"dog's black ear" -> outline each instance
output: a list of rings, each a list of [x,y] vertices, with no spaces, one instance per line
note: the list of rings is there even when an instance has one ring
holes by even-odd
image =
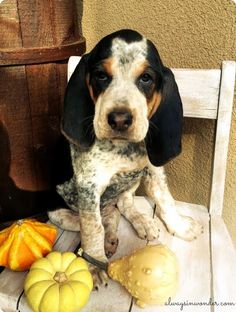
[[[149,130],[146,139],[146,146],[150,162],[155,166],[161,166],[176,156],[181,152],[181,143],[182,125],[183,113],[182,104],[177,85],[173,74],[170,69],[163,66],[163,82],[162,89],[161,93],[162,97],[160,104],[155,114],[151,117],[149,125]]]
[[[70,79],[67,86],[64,103],[64,109],[62,119],[62,133],[66,136],[68,140],[82,147],[86,148],[92,145],[94,138],[93,120],[94,116],[94,104],[90,95],[86,80],[86,76],[88,72],[88,62],[89,54],[85,54],[81,59]]]

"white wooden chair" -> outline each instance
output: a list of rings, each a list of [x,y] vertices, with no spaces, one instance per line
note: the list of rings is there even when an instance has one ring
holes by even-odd
[[[170,235],[162,224],[160,238],[155,243],[160,242],[167,245],[176,255],[179,261],[179,287],[176,295],[166,306],[146,306],[144,310],[138,307],[124,288],[114,281],[110,281],[108,288],[104,288],[97,292],[93,292],[88,303],[81,311],[88,312],[136,312],[140,311],[153,312],[175,312],[180,311],[195,312],[236,312],[236,252],[221,215],[223,206],[227,156],[233,100],[236,66],[234,61],[223,61],[221,69],[200,70],[188,69],[173,69],[178,84],[183,103],[185,117],[208,118],[217,120],[217,125],[215,139],[215,146],[209,207],[187,203],[177,202],[178,208],[182,214],[192,216],[202,222],[204,226],[204,234],[192,242],[186,242]],[[27,312],[31,311],[27,305],[22,289],[26,273],[16,273],[5,269],[0,275],[0,311],[8,312],[13,311]],[[119,228],[119,247],[114,259],[130,253],[135,249],[144,246],[147,242],[139,239],[128,222],[122,218]],[[75,250],[79,241],[79,233],[60,231],[54,249],[62,251],[69,250]],[[152,214],[152,205],[145,197],[136,197],[137,208],[149,210]],[[80,57],[71,57],[68,66],[68,78],[79,61]]]

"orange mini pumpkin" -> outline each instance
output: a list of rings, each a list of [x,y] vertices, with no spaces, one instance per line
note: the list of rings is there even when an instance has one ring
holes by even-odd
[[[55,227],[46,223],[42,223],[32,219],[23,219],[17,221],[7,228],[1,231],[0,232],[0,266],[4,266],[13,270],[18,271],[23,271],[29,269],[35,260],[40,258],[46,255],[52,250],[52,246],[55,240],[57,235],[57,231]]]

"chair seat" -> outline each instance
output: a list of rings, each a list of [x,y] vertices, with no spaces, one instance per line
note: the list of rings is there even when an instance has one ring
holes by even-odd
[[[138,307],[135,302],[124,288],[119,284],[111,280],[107,288],[102,288],[97,292],[93,292],[87,304],[81,311],[86,312],[136,312],[140,311],[153,312],[175,312],[179,311],[202,312],[212,311],[221,312],[236,312],[236,252],[233,245],[223,220],[219,216],[209,215],[206,207],[182,202],[177,202],[179,212],[184,215],[188,215],[200,221],[204,227],[204,233],[197,239],[192,242],[187,242],[171,235],[167,231],[164,225],[160,221],[160,228],[161,230],[159,239],[149,244],[159,243],[166,244],[177,256],[179,263],[179,286],[176,296],[169,301],[168,305],[160,306],[147,306],[143,309]],[[27,312],[31,311],[26,302],[24,295],[22,293],[24,280],[26,273],[15,272],[5,269],[0,275],[0,310],[5,312],[16,311],[18,301],[18,309],[22,312]],[[129,254],[134,250],[143,247],[147,242],[138,238],[131,225],[122,217],[119,227],[119,246],[117,252],[112,258],[116,259]],[[58,239],[53,250],[66,251],[73,251],[77,247],[79,240],[79,233],[59,230]],[[135,197],[135,204],[139,210],[152,212],[152,205],[145,197]]]

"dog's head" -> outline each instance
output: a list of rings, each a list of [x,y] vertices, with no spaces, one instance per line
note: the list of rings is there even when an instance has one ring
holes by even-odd
[[[104,139],[115,140],[126,140],[130,142],[139,142],[145,139],[148,155],[152,164],[156,166],[162,165],[180,153],[181,149],[182,105],[177,86],[171,70],[164,66],[153,43],[135,31],[131,30],[121,30],[107,36],[100,41],[91,52],[82,57],[71,78],[67,87],[62,125],[62,131],[69,140],[83,147],[91,146],[95,137],[100,140]]]

